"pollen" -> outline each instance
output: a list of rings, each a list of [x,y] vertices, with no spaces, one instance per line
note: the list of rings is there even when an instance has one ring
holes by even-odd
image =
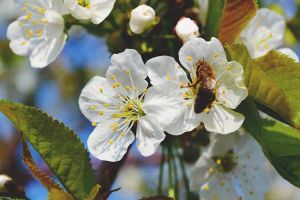
[[[21,44],[23,46],[24,46],[28,43],[26,41],[22,41]]]
[[[205,113],[209,113],[210,111],[210,109],[209,108],[205,108],[204,111]]]
[[[104,112],[103,111],[99,111],[98,114],[99,116],[103,116],[104,114]]]
[[[169,75],[168,74],[165,78],[167,79],[165,80],[171,80],[173,78]]]
[[[201,188],[206,191],[210,190],[210,188],[208,184],[205,185]]]
[[[92,122],[92,126],[96,127],[97,125],[97,123],[96,122]]]
[[[181,88],[184,88],[186,86],[184,82],[181,82],[180,85]]]
[[[186,91],[184,94],[183,92],[183,97],[186,98],[188,97],[188,93]]]
[[[99,88],[99,92],[102,93],[104,92],[104,89],[103,88]]]
[[[130,73],[130,69],[126,69],[125,71],[127,75],[128,74]]]
[[[118,124],[116,123],[112,123],[114,124],[111,124],[110,128],[114,131],[117,131]]]
[[[98,106],[93,105],[89,106],[89,109],[92,110],[96,110],[98,108],[96,107]]]
[[[122,131],[120,135],[122,137],[124,137],[126,133],[125,131]]]
[[[116,79],[116,76],[112,74],[110,77],[113,81],[114,80]]]
[[[217,159],[216,162],[217,165],[220,165],[222,163],[220,159]]]
[[[193,57],[191,56],[187,56],[186,59],[187,61],[191,62],[193,59]]]
[[[232,66],[230,65],[229,65],[225,68],[228,70],[232,70]]]
[[[124,88],[129,91],[130,90],[132,89],[128,86],[125,86]]]
[[[104,107],[108,108],[110,105],[111,104],[106,103],[102,105],[104,105]]]
[[[213,57],[214,55],[214,58],[218,58],[219,56],[219,54],[218,53],[214,53]]]
[[[143,91],[143,93],[146,93],[147,92],[147,88],[144,88]]]
[[[210,174],[211,173],[215,172],[214,171],[214,170],[211,166],[209,169]]]
[[[114,143],[113,139],[110,139],[108,142],[108,144],[112,145]]]
[[[113,88],[117,88],[120,87],[120,83],[116,82],[117,83],[113,83],[112,86]]]

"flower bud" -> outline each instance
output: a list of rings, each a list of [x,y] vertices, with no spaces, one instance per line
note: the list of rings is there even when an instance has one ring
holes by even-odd
[[[0,177],[0,193],[8,192],[7,191],[6,185],[8,182],[12,182],[12,179],[6,175],[1,174]]]
[[[146,30],[150,29],[154,25],[155,19],[155,13],[154,9],[149,6],[145,5],[141,5],[136,8],[132,10],[131,14],[130,23],[129,23],[131,31],[136,34],[141,34],[145,32]]]
[[[177,23],[176,28],[175,26],[175,31],[177,35],[184,43],[190,40],[191,39],[196,38],[200,36],[199,29],[196,23],[197,22],[195,22],[189,18],[183,17]]]

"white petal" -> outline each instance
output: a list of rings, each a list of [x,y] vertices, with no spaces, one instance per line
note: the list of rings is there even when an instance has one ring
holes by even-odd
[[[117,0],[91,0],[91,6],[93,7],[91,19],[94,24],[98,24],[102,22],[111,12],[113,8],[116,1]]]
[[[144,102],[142,106],[143,109],[146,114],[153,115],[158,119],[159,123],[163,128],[166,131],[171,134],[178,135],[184,133],[176,129],[175,122],[182,116],[183,108],[183,98],[181,90],[179,85],[175,83],[170,81],[166,81],[166,82],[149,88],[145,96]]]
[[[161,83],[166,81],[167,80],[171,80],[179,83],[183,83],[187,85],[188,83],[187,75],[186,74],[180,66],[175,60],[174,58],[167,56],[160,56],[151,59],[146,63],[146,67],[148,72],[148,75],[151,81],[151,84],[154,85],[161,84]]]
[[[213,37],[212,39],[211,37],[211,41],[208,42],[207,41],[209,50],[208,51],[207,56],[205,59],[205,61],[213,67],[221,65],[228,62],[227,61],[226,54],[222,44],[219,40]]]
[[[212,160],[211,160],[204,155],[202,155],[197,162],[196,162],[191,171],[191,175],[190,188],[194,191],[198,191],[205,182],[209,179],[211,174],[209,172]]]
[[[234,152],[235,152],[239,155],[238,160],[238,165],[236,171],[236,178],[241,190],[243,194],[244,199],[264,199],[265,194],[268,190],[270,183],[270,178],[266,168],[266,161],[267,161],[262,152],[262,150],[258,143],[248,134],[240,135],[240,140],[234,148]]]
[[[113,66],[108,68],[106,75],[108,81],[112,84],[119,84],[123,87],[118,87],[114,88],[120,93],[123,93],[123,96],[129,96],[135,98],[141,94],[147,88],[148,84],[145,79],[147,76],[147,72],[141,57],[137,51],[128,49],[121,53],[112,55],[111,61]]]
[[[135,50],[133,49],[126,49],[124,52],[117,54],[112,55],[111,60],[112,65],[114,66],[125,70],[128,69],[140,75],[142,79],[145,79],[147,76],[147,71],[145,67],[145,65],[140,54]]]
[[[51,0],[51,8],[57,12],[61,15],[65,15],[68,14],[68,10],[64,2],[64,0]]]
[[[179,59],[183,66],[188,70],[192,70],[195,63],[200,60],[204,60],[206,58],[209,48],[207,43],[204,39],[200,38],[195,38],[185,43],[182,47],[179,52]]]
[[[122,69],[123,68],[116,67],[110,66],[112,67],[109,67],[106,73],[106,76],[109,81],[112,85],[116,85],[116,83],[118,87],[114,87],[113,89],[122,96],[127,96],[131,98],[136,98],[141,94],[147,89],[148,85],[147,81],[143,78],[144,76],[139,74],[135,71],[129,71],[127,74],[126,70]]]
[[[11,41],[9,45],[13,52],[18,55],[23,56],[29,55],[31,51],[32,47],[30,43],[30,42],[23,38],[18,38],[20,39],[15,39]]]
[[[109,161],[111,162],[115,162],[121,160],[125,153],[126,153],[129,146],[134,140],[135,139],[134,135],[132,131],[128,131],[125,135],[121,135],[122,130],[114,132],[112,128],[111,127],[112,124],[120,122],[118,120],[114,119],[109,119],[111,120],[107,120],[96,127],[89,137],[87,142],[89,151],[90,151],[93,156],[101,160]]]
[[[211,144],[204,154],[208,156],[209,157],[219,156],[223,156],[227,154],[229,150],[234,149],[232,148],[237,148],[237,144],[241,143],[240,142],[240,136],[238,132],[235,132],[228,135],[214,134],[212,135],[211,140]],[[239,151],[233,151],[238,154],[241,152]]]
[[[107,118],[111,117],[111,116],[113,109],[109,107],[116,106],[115,94],[110,84],[107,80],[107,79],[97,76],[96,76],[89,81],[82,91],[80,96],[79,99],[79,106],[81,111],[91,122],[96,123],[104,122]],[[110,106],[105,106],[105,104],[109,105]]]
[[[91,18],[92,13],[92,9],[88,7],[84,7],[78,4],[77,1],[78,0],[65,0],[65,4],[66,6],[69,10],[72,16],[77,19],[82,20],[86,20]]]
[[[156,116],[146,114],[146,115],[140,118],[137,125],[136,140],[137,138],[137,147],[140,152],[143,156],[149,156],[153,154],[159,146],[162,141],[164,140],[165,136],[165,135],[162,128],[158,125],[159,123],[155,117]]]
[[[234,109],[248,96],[248,91],[245,85],[244,80],[244,73],[243,66],[238,63],[234,61],[233,62],[229,62],[226,66],[227,66],[226,72],[225,70],[218,81],[219,85],[217,89],[217,94],[216,96],[218,101],[227,107]]]
[[[276,48],[281,45],[284,36],[285,28],[285,22],[283,17],[275,12],[265,8],[263,8],[258,11],[255,17],[251,20],[247,26],[242,32],[237,42],[244,43],[248,48],[248,50],[252,58],[257,58],[263,56],[271,50]]]
[[[20,21],[16,20],[15,21],[11,23],[8,27],[7,32],[7,37],[9,40],[13,40],[25,37],[23,35],[23,31],[20,25],[19,26],[19,22]]]
[[[299,62],[299,58],[297,54],[292,49],[288,48],[280,48],[282,49],[278,49],[277,51],[286,55],[293,59],[297,62]]]
[[[47,10],[45,14],[45,18],[46,18],[48,22],[45,26],[46,36],[47,39],[55,38],[60,37],[64,30],[64,20],[62,16],[55,11],[53,10]]]
[[[62,34],[60,37],[47,40],[46,40],[42,42],[37,46],[34,49],[30,56],[30,60],[32,67],[39,68],[41,68],[45,67],[55,60],[59,54],[62,50],[65,44],[67,36],[66,34]]]
[[[178,118],[172,123],[173,125],[173,130],[177,130],[172,133],[174,135],[179,135],[183,133],[191,131],[198,127],[201,123],[201,114],[196,114],[194,111],[193,99],[189,101],[184,101],[184,110],[179,118]]]
[[[222,174],[219,176],[214,176],[206,183],[210,189],[206,189],[205,184],[201,187],[200,193],[201,199],[206,200],[222,199],[227,200],[238,200],[240,196],[236,190],[234,188],[234,181],[231,176],[231,174]]]
[[[203,121],[205,127],[208,131],[223,134],[227,134],[231,133],[235,131],[241,127],[245,118],[244,117],[243,115],[227,108],[220,105],[215,105],[210,111],[209,113],[204,113],[206,112],[201,113],[202,117],[202,123]]]
[[[193,69],[194,66],[196,62],[202,60],[213,66],[227,62],[226,55],[221,43],[218,39],[214,38],[210,39],[212,40],[208,42],[201,38],[197,38],[189,41],[185,43],[179,52],[179,59],[185,68],[189,70]]]

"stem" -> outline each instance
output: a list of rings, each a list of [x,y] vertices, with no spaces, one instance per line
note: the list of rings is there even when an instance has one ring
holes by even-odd
[[[172,151],[172,155],[173,159],[172,160],[173,167],[174,179],[175,179],[174,181],[175,195],[175,199],[178,199],[179,195],[178,184],[178,174],[176,168],[177,168],[176,165],[176,161],[175,157],[177,157],[175,153],[175,150],[176,146],[173,146]]]
[[[163,178],[163,174],[165,159],[165,148],[163,144],[162,146],[162,152],[160,165],[159,176],[158,190],[158,194],[161,195],[162,195],[162,186]]]
[[[185,188],[186,192],[186,199],[189,199],[190,195],[191,191],[190,193],[189,184],[188,178],[187,176],[185,166],[182,160],[182,158],[177,149],[176,147],[176,150],[175,148],[176,152],[179,162],[182,173],[182,174],[184,181]]]
[[[168,195],[170,197],[174,197],[174,185],[172,173],[173,169],[172,171],[171,155],[172,151],[171,153],[171,146],[168,142],[167,146],[168,144],[168,168],[169,178],[168,176],[169,180],[169,184]]]

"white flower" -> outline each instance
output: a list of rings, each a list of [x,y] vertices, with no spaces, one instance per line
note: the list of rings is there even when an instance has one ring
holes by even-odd
[[[56,0],[42,1],[22,0],[18,1],[24,11],[25,15],[21,17],[17,20],[10,24],[7,31],[7,36],[10,41],[10,47],[14,53],[18,55],[25,56],[29,56],[32,67],[41,68],[46,66],[54,61],[64,47],[67,36],[64,32],[64,20],[61,14],[64,14],[63,3]]]
[[[0,193],[6,193],[8,192],[6,186],[8,182],[12,182],[12,179],[6,175],[2,174],[0,174]]]
[[[199,29],[195,21],[194,21],[189,18],[184,17],[180,19],[175,27],[175,31],[178,36],[184,43],[190,40],[191,39],[196,38],[200,36]]]
[[[98,24],[102,22],[111,12],[113,8],[116,1],[117,0],[64,0],[66,6],[69,10],[72,16],[80,20],[88,20],[90,19],[94,24]]]
[[[80,108],[82,112],[96,127],[88,139],[88,148],[93,155],[101,160],[116,161],[120,160],[126,152],[128,147],[136,138],[138,149],[144,157],[153,154],[165,137],[164,130],[172,132],[174,128],[172,126],[175,118],[180,116],[182,102],[178,101],[180,93],[176,84],[163,83],[149,88],[147,91],[148,84],[146,80],[147,72],[141,57],[136,51],[127,49],[122,53],[113,55],[111,59],[112,65],[108,70],[106,74],[106,78],[99,77],[95,77],[86,85],[81,94],[79,101]],[[131,131],[136,126],[136,135]]]
[[[250,54],[252,58],[257,58],[265,55],[270,51],[275,49],[282,45],[284,37],[285,29],[286,27],[284,18],[279,14],[275,12],[265,8],[258,10],[257,14],[254,16],[246,27],[241,33],[238,39],[237,38],[237,43],[242,43],[246,45]],[[287,50],[286,49],[282,52],[290,56],[296,60],[299,60],[295,53],[291,49]]]
[[[163,56],[151,59],[145,64],[148,71],[148,75],[151,81],[152,85],[156,85],[168,80],[176,83],[181,86],[180,90],[182,94],[181,98],[184,102],[184,112],[181,117],[175,125],[177,129],[176,135],[192,130],[198,126],[203,122],[205,127],[208,131],[224,134],[233,132],[240,128],[244,120],[244,116],[232,110],[236,108],[248,95],[247,89],[244,84],[243,77],[244,75],[243,68],[238,62],[227,62],[226,55],[222,45],[218,39],[214,38],[209,42],[207,42],[201,38],[197,38],[189,41],[184,44],[179,53],[179,59],[188,73],[187,75],[177,62],[172,58],[167,56]],[[200,83],[202,86],[199,90]]]
[[[249,134],[239,134],[235,133],[228,136],[223,136],[219,135],[214,138],[210,147],[205,151],[192,169],[191,178],[191,188],[196,191],[200,191],[201,200],[211,200],[215,199],[230,200],[263,200],[266,192],[268,191],[270,181],[269,180],[269,175],[266,169],[266,160],[259,145],[257,143]]]
[[[153,8],[149,6],[145,5],[141,5],[132,10],[129,24],[130,28],[133,33],[140,34],[144,33],[147,29],[151,28],[155,20],[155,12]]]

